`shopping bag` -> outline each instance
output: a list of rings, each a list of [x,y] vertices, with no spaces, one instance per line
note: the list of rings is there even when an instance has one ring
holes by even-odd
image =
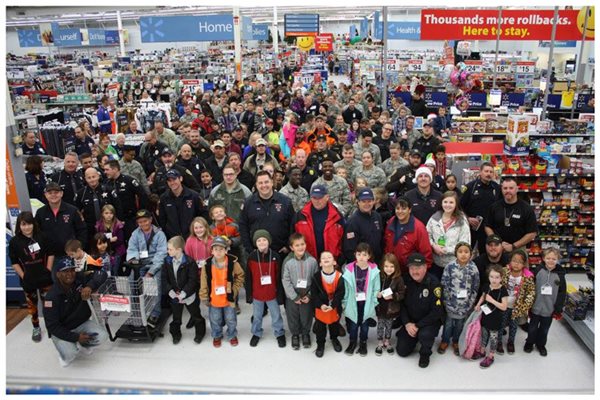
[[[464,325],[464,328],[460,336],[458,344],[461,356],[467,359],[471,358],[475,350],[479,348],[481,341],[481,319],[482,311],[473,311],[467,319]]]

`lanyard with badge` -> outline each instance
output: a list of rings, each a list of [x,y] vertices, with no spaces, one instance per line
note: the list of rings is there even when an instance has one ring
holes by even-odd
[[[552,295],[552,287],[550,284],[550,282],[551,272],[548,271],[547,279],[545,284],[541,287],[541,295]]]
[[[357,290],[356,295],[356,300],[357,302],[362,301],[366,301],[366,294],[364,291],[358,292],[358,283],[356,289]],[[357,282],[356,275],[356,269],[359,268],[358,265],[356,265],[354,270],[355,278],[355,282]],[[367,281],[366,283],[367,278],[366,274],[367,276],[368,271],[366,272],[365,273],[365,282],[363,288],[363,290],[367,283]]]
[[[220,285],[215,287],[215,294],[218,295],[225,295],[226,293],[226,287],[222,285]],[[217,261],[218,260],[214,259],[214,262],[217,268],[219,268],[221,267]],[[223,268],[225,268],[228,262],[227,258],[227,256],[223,265]]]
[[[486,315],[488,315],[492,313],[496,308],[496,307],[492,305],[495,308],[491,310],[490,305],[486,304],[482,304],[481,307],[480,306],[482,312]],[[495,299],[498,303],[500,298],[501,294],[499,291],[498,297],[499,298]],[[486,293],[489,294],[490,294],[491,290],[491,287],[490,290]]]
[[[148,249],[150,248],[150,245],[154,236],[154,231],[153,229],[147,239],[145,236],[145,234],[144,233],[144,237],[146,245],[146,250],[144,251],[140,251],[140,258],[143,259],[147,258],[149,257],[149,253]]]
[[[41,249],[39,243],[32,238],[29,240],[33,241],[28,245],[28,249],[31,257],[34,259],[36,258],[36,253],[40,251]]]
[[[269,266],[268,275],[263,275],[260,260],[261,256],[259,251],[258,256],[258,264],[260,275],[260,279],[261,285],[265,286],[266,285],[271,285],[272,281],[271,276],[271,264],[269,261]],[[269,255],[268,259],[270,262],[272,254],[271,253],[271,249],[269,249]]]

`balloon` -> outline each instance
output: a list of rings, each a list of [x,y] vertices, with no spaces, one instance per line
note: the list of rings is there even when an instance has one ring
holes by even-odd
[[[451,72],[450,77],[450,81],[453,85],[458,86],[459,82],[459,77],[460,73],[458,69],[455,69]]]
[[[451,64],[447,64],[443,67],[442,74],[442,75],[445,80],[448,80],[450,78],[451,74],[454,70],[454,66]]]
[[[457,66],[460,71],[464,71],[466,68],[466,64],[464,62],[461,62],[457,63]]]
[[[356,36],[354,37],[350,40],[351,45],[352,44],[354,44],[361,41],[363,39],[359,36]]]

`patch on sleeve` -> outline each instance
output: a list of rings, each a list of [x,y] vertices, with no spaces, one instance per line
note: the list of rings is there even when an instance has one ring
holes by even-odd
[[[436,287],[434,290],[434,294],[438,299],[441,298],[442,292],[442,288],[440,287]]]
[[[355,233],[353,232],[348,232],[346,235],[347,239],[351,239],[355,238]]]
[[[436,302],[436,306],[441,306],[441,301],[438,299]]]
[[[48,308],[52,308],[52,301],[47,300],[45,301],[44,302],[44,307]]]
[[[465,193],[467,190],[468,189],[466,185],[462,185],[461,189],[462,193]]]

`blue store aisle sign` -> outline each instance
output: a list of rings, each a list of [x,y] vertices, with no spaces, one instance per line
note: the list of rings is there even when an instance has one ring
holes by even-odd
[[[242,16],[242,24],[241,28],[242,40],[253,40],[252,19],[249,17]]]
[[[106,30],[105,33],[105,43],[108,45],[118,45],[119,43],[119,31],[117,30]]]
[[[269,29],[269,25],[267,24],[252,24],[252,36],[253,40],[260,40],[264,41],[268,40],[269,32],[268,34]]]
[[[88,29],[88,31],[89,45],[94,46],[96,45],[101,46],[106,44],[106,39],[105,30],[101,29]]]
[[[425,92],[424,96],[425,102],[426,100],[427,107],[446,107],[448,104],[448,92]]]
[[[54,38],[55,42],[54,42],[56,46],[62,47],[75,46],[82,46],[82,39],[80,29],[71,28],[73,29],[59,29],[57,34]]]
[[[421,22],[390,21],[388,23],[388,40],[420,40],[421,32]]]
[[[581,94],[577,96],[576,107],[577,110],[581,110],[587,103],[591,97],[592,96],[588,94],[586,95],[583,95]]]
[[[42,45],[40,30],[38,29],[27,29],[23,30],[17,30],[18,38],[20,47],[24,48],[27,47],[41,47]]]
[[[319,14],[284,14],[284,30],[285,36],[309,36],[319,34]],[[355,35],[351,35],[352,38]]]
[[[383,40],[383,23],[380,19],[380,12],[375,10],[373,19],[374,31],[374,36],[375,40]]]
[[[562,97],[560,94],[549,94],[548,96],[547,109],[550,110],[559,110],[561,105]]]
[[[399,98],[403,98],[402,99],[407,107],[411,105],[412,101],[411,93],[407,92],[402,92],[388,91],[387,104],[387,108],[390,109],[391,107],[391,101],[393,97]]]
[[[523,106],[525,102],[525,94],[523,93],[503,93],[501,99],[501,104],[502,106],[506,106],[510,108],[516,108],[520,106]]]
[[[141,34],[142,43],[169,42],[204,41],[233,41],[234,37],[233,32],[233,15],[206,15],[204,16],[184,16],[162,17],[141,17],[139,21]]]
[[[471,109],[472,108],[486,108],[487,102],[487,97],[486,93],[469,93],[465,95],[469,100]]]
[[[368,20],[365,16],[361,21],[360,26],[360,35],[362,38],[366,38],[368,35]]]

